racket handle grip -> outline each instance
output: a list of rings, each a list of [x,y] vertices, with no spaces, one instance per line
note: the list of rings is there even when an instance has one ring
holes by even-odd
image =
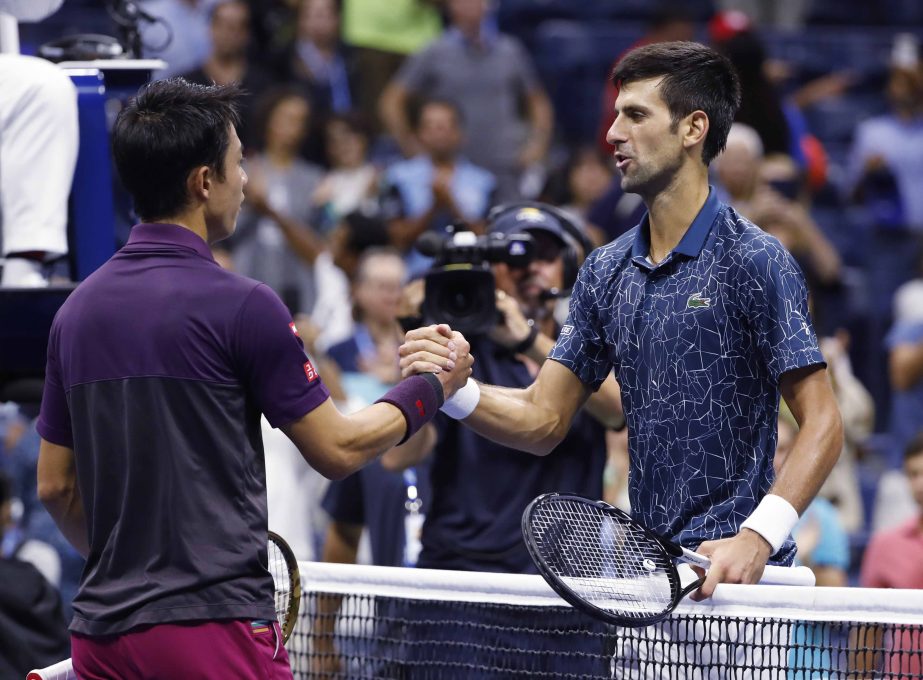
[[[804,566],[792,567],[784,567],[771,565],[767,565],[758,584],[770,585],[805,586],[810,587],[814,586],[816,582],[814,572],[809,568]]]
[[[46,668],[33,670],[27,675],[27,680],[78,680],[73,667],[71,659],[66,659]]]

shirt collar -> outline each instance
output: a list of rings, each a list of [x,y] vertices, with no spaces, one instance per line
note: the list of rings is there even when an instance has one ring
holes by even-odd
[[[677,253],[693,259],[700,254],[702,249],[721,208],[721,204],[718,199],[716,190],[710,184],[709,193],[703,206],[686,231],[681,240],[665,259],[656,265],[652,265],[647,259],[650,251],[650,238],[649,215],[645,214],[639,226],[632,249],[632,261],[647,270],[651,271],[672,260]]]
[[[446,35],[450,41],[454,41],[466,47],[477,48],[482,48],[486,51],[492,49],[497,41],[499,33],[495,24],[486,19],[482,23],[479,37],[480,39],[480,45],[469,40],[458,28],[452,27],[446,30]]]
[[[159,223],[141,223],[136,225],[131,229],[127,245],[146,244],[155,244],[185,247],[192,250],[208,260],[215,261],[208,244],[202,238],[190,229],[175,224]]]

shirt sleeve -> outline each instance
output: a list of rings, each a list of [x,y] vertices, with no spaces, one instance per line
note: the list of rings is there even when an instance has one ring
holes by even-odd
[[[594,266],[597,259],[593,258],[581,267],[571,295],[568,317],[549,356],[569,369],[585,384],[596,390],[612,370],[612,366],[607,355],[598,316],[599,306],[597,295],[597,289],[602,280]]]
[[[236,329],[237,347],[236,359],[245,386],[255,399],[258,406],[273,427],[279,427],[300,418],[324,402],[329,396],[329,392],[305,352],[302,341],[287,309],[277,295],[266,284],[260,284],[253,289],[241,307]]]
[[[747,298],[746,311],[761,356],[770,374],[776,382],[788,371],[813,365],[825,365],[808,311],[808,294],[803,274],[794,259],[775,239],[767,236],[760,248],[747,258],[739,288]]]
[[[46,369],[40,414],[36,424],[36,428],[40,436],[47,441],[57,445],[73,448],[73,438],[70,415],[64,383],[61,371],[58,353],[57,328],[53,326],[49,339],[47,353]]]

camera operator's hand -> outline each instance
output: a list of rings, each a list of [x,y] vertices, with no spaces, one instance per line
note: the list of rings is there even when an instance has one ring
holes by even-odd
[[[405,336],[405,343],[399,348],[400,364],[403,379],[424,372],[434,373],[442,384],[445,399],[448,399],[467,382],[474,359],[470,354],[470,345],[461,334],[451,330],[447,324],[438,324],[411,330]]]
[[[503,291],[497,290],[495,296],[497,310],[501,313],[502,320],[490,331],[490,338],[495,342],[509,349],[519,346],[528,338],[532,330],[532,326],[522,312],[517,300]]]

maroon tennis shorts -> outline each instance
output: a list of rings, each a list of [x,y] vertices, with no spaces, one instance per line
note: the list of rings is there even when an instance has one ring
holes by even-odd
[[[80,680],[101,680],[141,678],[152,680],[175,680],[179,678],[195,678],[199,680],[292,680],[292,674],[287,653],[281,642],[281,632],[277,622],[244,621],[227,621],[162,624],[134,630],[120,635],[98,637],[72,633],[72,656],[74,668]]]

